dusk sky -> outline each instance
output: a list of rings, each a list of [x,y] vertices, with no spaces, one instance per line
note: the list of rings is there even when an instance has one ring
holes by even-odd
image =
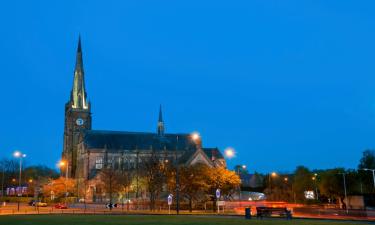
[[[1,31],[0,40],[1,95],[0,128],[0,157],[11,157],[15,149],[27,154],[27,164],[43,164],[53,167],[61,156],[63,139],[64,107],[69,98],[72,85],[78,36],[81,34],[87,94],[92,103],[93,129],[156,132],[159,103],[162,107],[167,132],[200,132],[205,146],[223,149],[230,146],[236,150],[238,156],[227,161],[230,169],[236,164],[246,164],[250,172],[291,171],[300,164],[312,169],[337,167],[356,168],[363,150],[375,147],[375,1],[300,1],[272,1],[258,0],[236,1],[63,1],[3,1],[0,10]]]

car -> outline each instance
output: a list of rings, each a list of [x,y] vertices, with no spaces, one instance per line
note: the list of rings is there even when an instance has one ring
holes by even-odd
[[[41,207],[47,207],[47,203],[43,202],[36,202],[35,201],[34,206]]]
[[[56,209],[67,209],[68,208],[67,205],[66,205],[62,203],[59,203],[54,206]]]
[[[34,200],[30,200],[28,203],[29,206],[34,206],[36,201]]]

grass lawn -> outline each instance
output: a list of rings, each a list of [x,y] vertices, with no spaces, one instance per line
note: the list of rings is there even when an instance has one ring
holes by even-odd
[[[107,225],[115,225],[119,224],[130,225],[194,225],[247,225],[251,224],[258,225],[282,225],[286,224],[295,225],[344,225],[367,224],[372,224],[370,223],[363,222],[337,221],[303,220],[296,219],[289,221],[282,219],[275,219],[255,220],[257,219],[245,220],[244,218],[228,217],[202,216],[161,216],[149,215],[145,216],[135,215],[21,215],[15,216],[0,216],[0,224],[3,225],[94,225],[98,224]]]

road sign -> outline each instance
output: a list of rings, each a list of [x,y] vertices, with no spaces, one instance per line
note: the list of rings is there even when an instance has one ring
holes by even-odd
[[[168,205],[172,205],[172,198],[173,200],[172,194],[170,194],[167,199],[168,201]]]
[[[173,195],[171,194],[169,194],[167,199],[168,201],[168,211],[170,215],[170,207],[172,204]]]
[[[217,201],[217,205],[220,206],[225,206],[225,201]]]
[[[221,195],[220,190],[221,189],[217,189],[216,192],[216,198],[219,199]]]

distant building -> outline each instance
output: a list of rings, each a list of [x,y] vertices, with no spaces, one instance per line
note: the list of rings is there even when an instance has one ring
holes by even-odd
[[[225,161],[221,153],[218,148],[206,148],[202,146],[202,141],[188,133],[167,133],[165,128],[161,105],[160,108],[156,132],[105,131],[92,129],[91,104],[88,100],[85,85],[85,81],[82,54],[81,40],[79,39],[78,44],[74,74],[73,86],[71,92],[70,99],[65,105],[65,116],[64,137],[62,158],[68,162],[68,176],[85,182],[93,179],[99,171],[105,168],[111,168],[116,170],[133,169],[137,169],[141,163],[141,158],[151,154],[157,154],[161,158],[175,162],[181,165],[192,165],[196,163],[203,163],[211,167],[216,166],[225,166]],[[90,189],[93,193],[96,187],[94,182],[89,183]]]

